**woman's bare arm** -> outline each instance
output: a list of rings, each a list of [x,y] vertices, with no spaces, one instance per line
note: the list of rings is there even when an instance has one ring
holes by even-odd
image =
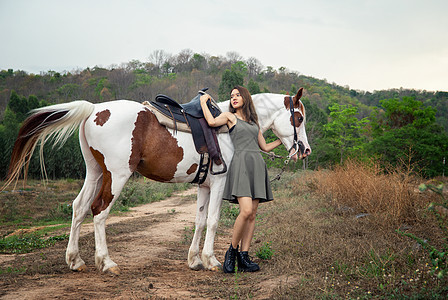
[[[278,139],[272,142],[268,143],[266,143],[265,139],[262,134],[260,130],[258,136],[258,142],[260,149],[266,152],[270,152],[271,151],[283,143]]]
[[[210,127],[218,127],[223,125],[227,125],[230,129],[236,122],[236,118],[232,113],[228,112],[224,112],[215,118],[214,118],[209,109],[207,105],[207,101],[211,98],[208,94],[203,94],[200,98],[201,107],[203,111],[205,118]]]

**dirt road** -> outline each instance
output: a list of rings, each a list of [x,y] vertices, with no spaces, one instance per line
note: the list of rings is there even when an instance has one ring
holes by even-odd
[[[207,298],[211,299],[226,298],[238,293],[238,289],[251,288],[244,286],[245,279],[240,280],[239,285],[235,284],[234,275],[208,271],[193,271],[188,268],[186,259],[194,225],[196,204],[194,195],[197,190],[191,189],[183,193],[162,201],[141,206],[122,216],[110,216],[107,224],[108,244],[111,257],[120,266],[121,276],[114,276],[102,273],[96,270],[94,262],[94,241],[92,224],[84,224],[80,241],[81,256],[86,262],[89,271],[80,273],[70,271],[64,260],[67,240],[60,242],[53,247],[37,250],[33,253],[17,255],[0,255],[0,270],[5,270],[0,275],[0,299],[124,299]],[[215,249],[218,259],[223,259],[229,231],[217,235]]]

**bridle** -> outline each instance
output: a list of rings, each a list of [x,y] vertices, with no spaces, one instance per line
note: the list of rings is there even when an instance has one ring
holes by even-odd
[[[297,130],[295,124],[294,108],[293,103],[293,97],[291,96],[289,96],[290,106],[290,112],[292,120],[292,123],[294,131],[294,136],[293,143],[292,147],[288,150],[288,160],[290,159],[300,151],[302,153],[304,153],[305,148],[302,142],[298,140]],[[290,153],[293,148],[295,150],[294,153],[290,154]]]

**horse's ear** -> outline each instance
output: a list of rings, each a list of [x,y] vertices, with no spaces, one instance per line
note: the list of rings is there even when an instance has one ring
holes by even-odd
[[[303,92],[303,88],[300,88],[297,93],[293,98],[293,104],[294,108],[300,108],[300,105],[302,105],[300,101],[300,99],[302,96]],[[290,105],[289,96],[288,96],[284,98],[284,105],[287,110],[291,109],[290,108]]]
[[[303,88],[300,88],[297,93],[293,98],[294,108],[299,108],[299,110],[301,105],[303,106],[300,101],[301,96],[302,98],[303,92]]]
[[[301,98],[303,94],[303,88],[300,88],[297,92],[297,93],[294,97],[294,103],[298,102]]]
[[[284,99],[284,105],[287,111],[288,110],[290,109],[290,98],[289,96],[285,96]]]

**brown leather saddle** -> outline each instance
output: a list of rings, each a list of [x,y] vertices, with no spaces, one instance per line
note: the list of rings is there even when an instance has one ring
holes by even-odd
[[[200,102],[200,96],[203,95],[208,88],[199,91],[197,96],[189,102],[185,104],[181,104],[166,95],[161,94],[157,95],[154,101],[149,102],[150,105],[166,117],[170,118],[173,122],[171,127],[176,132],[178,127],[187,125],[192,134],[196,150],[201,156],[199,169],[192,183],[204,183],[210,165],[210,172],[213,176],[227,172],[227,166],[222,156],[216,133],[219,128],[210,127],[204,117]],[[221,110],[212,98],[207,104],[212,114],[215,118],[221,114]],[[213,169],[213,163],[219,165],[223,165],[220,171],[215,172]],[[210,163],[210,159],[214,162]]]

